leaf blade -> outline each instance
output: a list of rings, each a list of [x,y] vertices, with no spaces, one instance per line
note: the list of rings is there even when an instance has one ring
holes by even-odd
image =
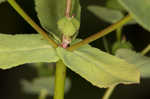
[[[122,5],[126,10],[130,12],[134,19],[142,26],[146,29],[150,31],[150,19],[149,21],[150,14],[146,12],[149,12],[150,8],[150,4],[149,0],[119,0],[120,4],[122,4]]]
[[[124,11],[125,10],[123,6],[122,8],[122,5],[117,1],[119,0],[109,0],[106,2],[106,6],[109,8],[117,10]]]
[[[137,52],[127,49],[118,49],[116,53],[116,57],[117,56],[123,59],[132,64],[135,64],[140,71],[141,73],[141,77],[146,78],[150,77],[150,58],[142,55],[139,53],[135,53]]]
[[[18,66],[19,65],[26,63],[41,62],[55,62],[59,59],[58,58],[56,54],[55,49],[49,45],[47,41],[43,40],[42,41],[43,37],[38,34],[32,34],[26,35],[28,34],[18,35],[12,35],[0,34],[0,68],[2,69],[6,69]]]
[[[122,11],[119,11],[115,10],[100,6],[88,6],[88,10],[95,14],[97,17],[107,22],[111,23],[115,23],[120,20],[124,17],[123,13],[120,12]]]
[[[81,48],[76,51],[72,52],[66,51],[65,49],[61,48],[57,48],[57,52],[59,56],[63,61],[67,67],[68,67],[75,72],[84,78],[89,81],[94,85],[98,86],[99,87],[108,87],[121,83],[129,84],[132,83],[138,83],[139,81],[139,73],[136,68],[132,65],[127,63],[124,61],[120,59],[105,53],[95,48],[89,47],[91,46],[87,46]],[[127,66],[128,69],[126,69],[126,64]],[[112,58],[113,58],[113,60],[109,59]],[[113,66],[113,69],[110,67]]]

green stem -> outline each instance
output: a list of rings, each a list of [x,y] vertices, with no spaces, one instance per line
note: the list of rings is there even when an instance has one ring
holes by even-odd
[[[147,54],[150,50],[150,45],[147,46],[147,47],[142,50],[141,54],[143,55]]]
[[[39,99],[46,99],[46,98],[48,94],[46,90],[44,89],[42,89],[38,98]]]
[[[72,5],[72,0],[66,0],[66,7],[65,16],[69,18],[70,17],[70,13]]]
[[[109,48],[109,47],[106,37],[103,37],[103,42],[105,50],[109,53],[110,53]]]
[[[116,33],[116,35],[117,41],[121,41],[122,29],[124,27],[120,26],[122,27],[117,28]]]
[[[64,88],[65,84],[66,72],[66,67],[62,61],[60,59],[56,64],[56,69],[55,82],[55,88],[54,95],[54,99],[64,99]]]
[[[113,87],[108,88],[105,93],[103,97],[101,98],[104,99],[109,99],[112,93],[116,86],[111,86]]]
[[[132,19],[131,15],[130,14],[128,15],[124,18],[118,22],[112,25],[97,33],[93,35],[88,37],[82,41],[73,45],[72,46],[67,48],[67,49],[71,51],[75,49],[79,48],[79,47],[89,43],[93,41],[106,35],[113,31],[119,27],[123,25],[129,21],[131,19]]]
[[[7,0],[10,5],[24,18],[32,27],[46,39],[47,39],[50,44],[55,48],[59,45],[55,44],[57,43],[55,42],[51,39],[49,37],[46,32],[42,29],[29,17],[24,11],[17,3],[15,0]]]
[[[63,64],[62,60],[60,60],[56,63],[56,67],[55,82],[55,86],[54,95],[54,99],[64,99],[64,89],[65,85],[66,73],[66,67],[64,63]],[[69,18],[70,17],[70,13],[72,4],[72,0],[66,0],[66,7],[65,16]]]

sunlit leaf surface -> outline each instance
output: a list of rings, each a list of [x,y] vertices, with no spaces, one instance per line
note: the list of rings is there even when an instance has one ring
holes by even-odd
[[[121,59],[106,53],[96,48],[94,48],[88,45],[86,45],[72,52],[70,52],[60,47],[56,49],[59,56],[63,61],[67,67],[68,67],[73,71],[77,73],[84,78],[90,82],[94,85],[100,87],[109,87],[120,83],[129,84],[134,83],[138,83],[139,81],[139,72],[134,65],[130,64],[125,61]]]
[[[19,65],[27,63],[44,62],[55,62],[59,59],[56,54],[55,50],[47,41],[43,39],[43,37],[38,34],[28,34],[10,35],[0,34],[0,68],[5,69],[11,68]]]

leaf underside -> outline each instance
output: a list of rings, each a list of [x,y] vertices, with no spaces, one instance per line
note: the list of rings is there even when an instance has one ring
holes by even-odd
[[[97,17],[107,22],[111,23],[115,23],[120,20],[124,17],[123,13],[121,11],[115,10],[108,8],[100,6],[88,6],[88,10],[95,14]]]
[[[117,56],[123,59],[132,64],[135,64],[140,71],[141,72],[141,76],[144,78],[146,78],[150,77],[150,58],[142,55],[139,53],[135,53],[137,52],[127,49],[119,49],[118,51],[117,49],[116,56]]]
[[[99,6],[88,6],[88,10],[90,11],[100,19],[107,22],[113,24],[111,23],[115,23],[121,20],[124,16],[124,14],[119,10],[117,10],[105,7]],[[136,24],[136,21],[134,20],[130,20],[130,21],[125,24],[125,25]]]
[[[119,0],[119,1],[123,6],[124,7],[125,7],[128,12],[130,12],[133,17],[136,21],[137,22],[146,29],[150,31],[150,12],[149,14],[150,8],[150,0]]]
[[[57,52],[60,58],[62,59],[66,66],[90,82],[94,85],[100,87],[108,87],[121,83],[128,84],[133,83],[137,83],[139,82],[139,78],[140,76],[138,71],[135,67],[134,65],[129,64],[123,60],[116,57],[108,54],[99,50],[88,45],[83,47],[82,47],[72,52],[70,52],[62,48],[57,48]]]
[[[123,11],[125,10],[123,6],[122,8],[122,4],[121,6],[119,2],[118,1],[118,0],[107,0],[106,5],[107,7],[113,9]]]
[[[23,64],[27,63],[44,62],[55,62],[59,59],[56,54],[55,49],[50,46],[47,41],[43,39],[43,37],[38,34],[28,34],[10,35],[0,34],[0,68],[2,69],[6,69],[10,68]]]

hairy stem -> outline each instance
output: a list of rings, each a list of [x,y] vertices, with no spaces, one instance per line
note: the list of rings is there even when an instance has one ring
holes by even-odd
[[[104,99],[109,99],[112,93],[116,86],[111,86],[113,87],[108,88],[105,93],[103,97],[101,98]]]
[[[123,25],[129,21],[131,19],[132,19],[131,15],[130,14],[128,15],[124,18],[118,22],[112,25],[97,33],[93,35],[88,37],[82,41],[73,45],[72,46],[67,48],[67,49],[71,51],[75,49],[79,48],[79,47],[89,43],[93,41],[106,35],[113,31],[119,27]]]
[[[54,99],[64,99],[64,89],[65,85],[66,71],[66,67],[62,61],[60,59],[56,64],[56,69],[55,82],[55,88],[54,95]]]
[[[17,3],[15,0],[7,0],[10,5],[24,18],[35,30],[39,33],[47,40],[48,40],[48,42],[55,48],[59,45],[55,44],[57,43],[55,42],[51,39],[50,38],[45,31],[38,26],[25,12],[24,11]]]

